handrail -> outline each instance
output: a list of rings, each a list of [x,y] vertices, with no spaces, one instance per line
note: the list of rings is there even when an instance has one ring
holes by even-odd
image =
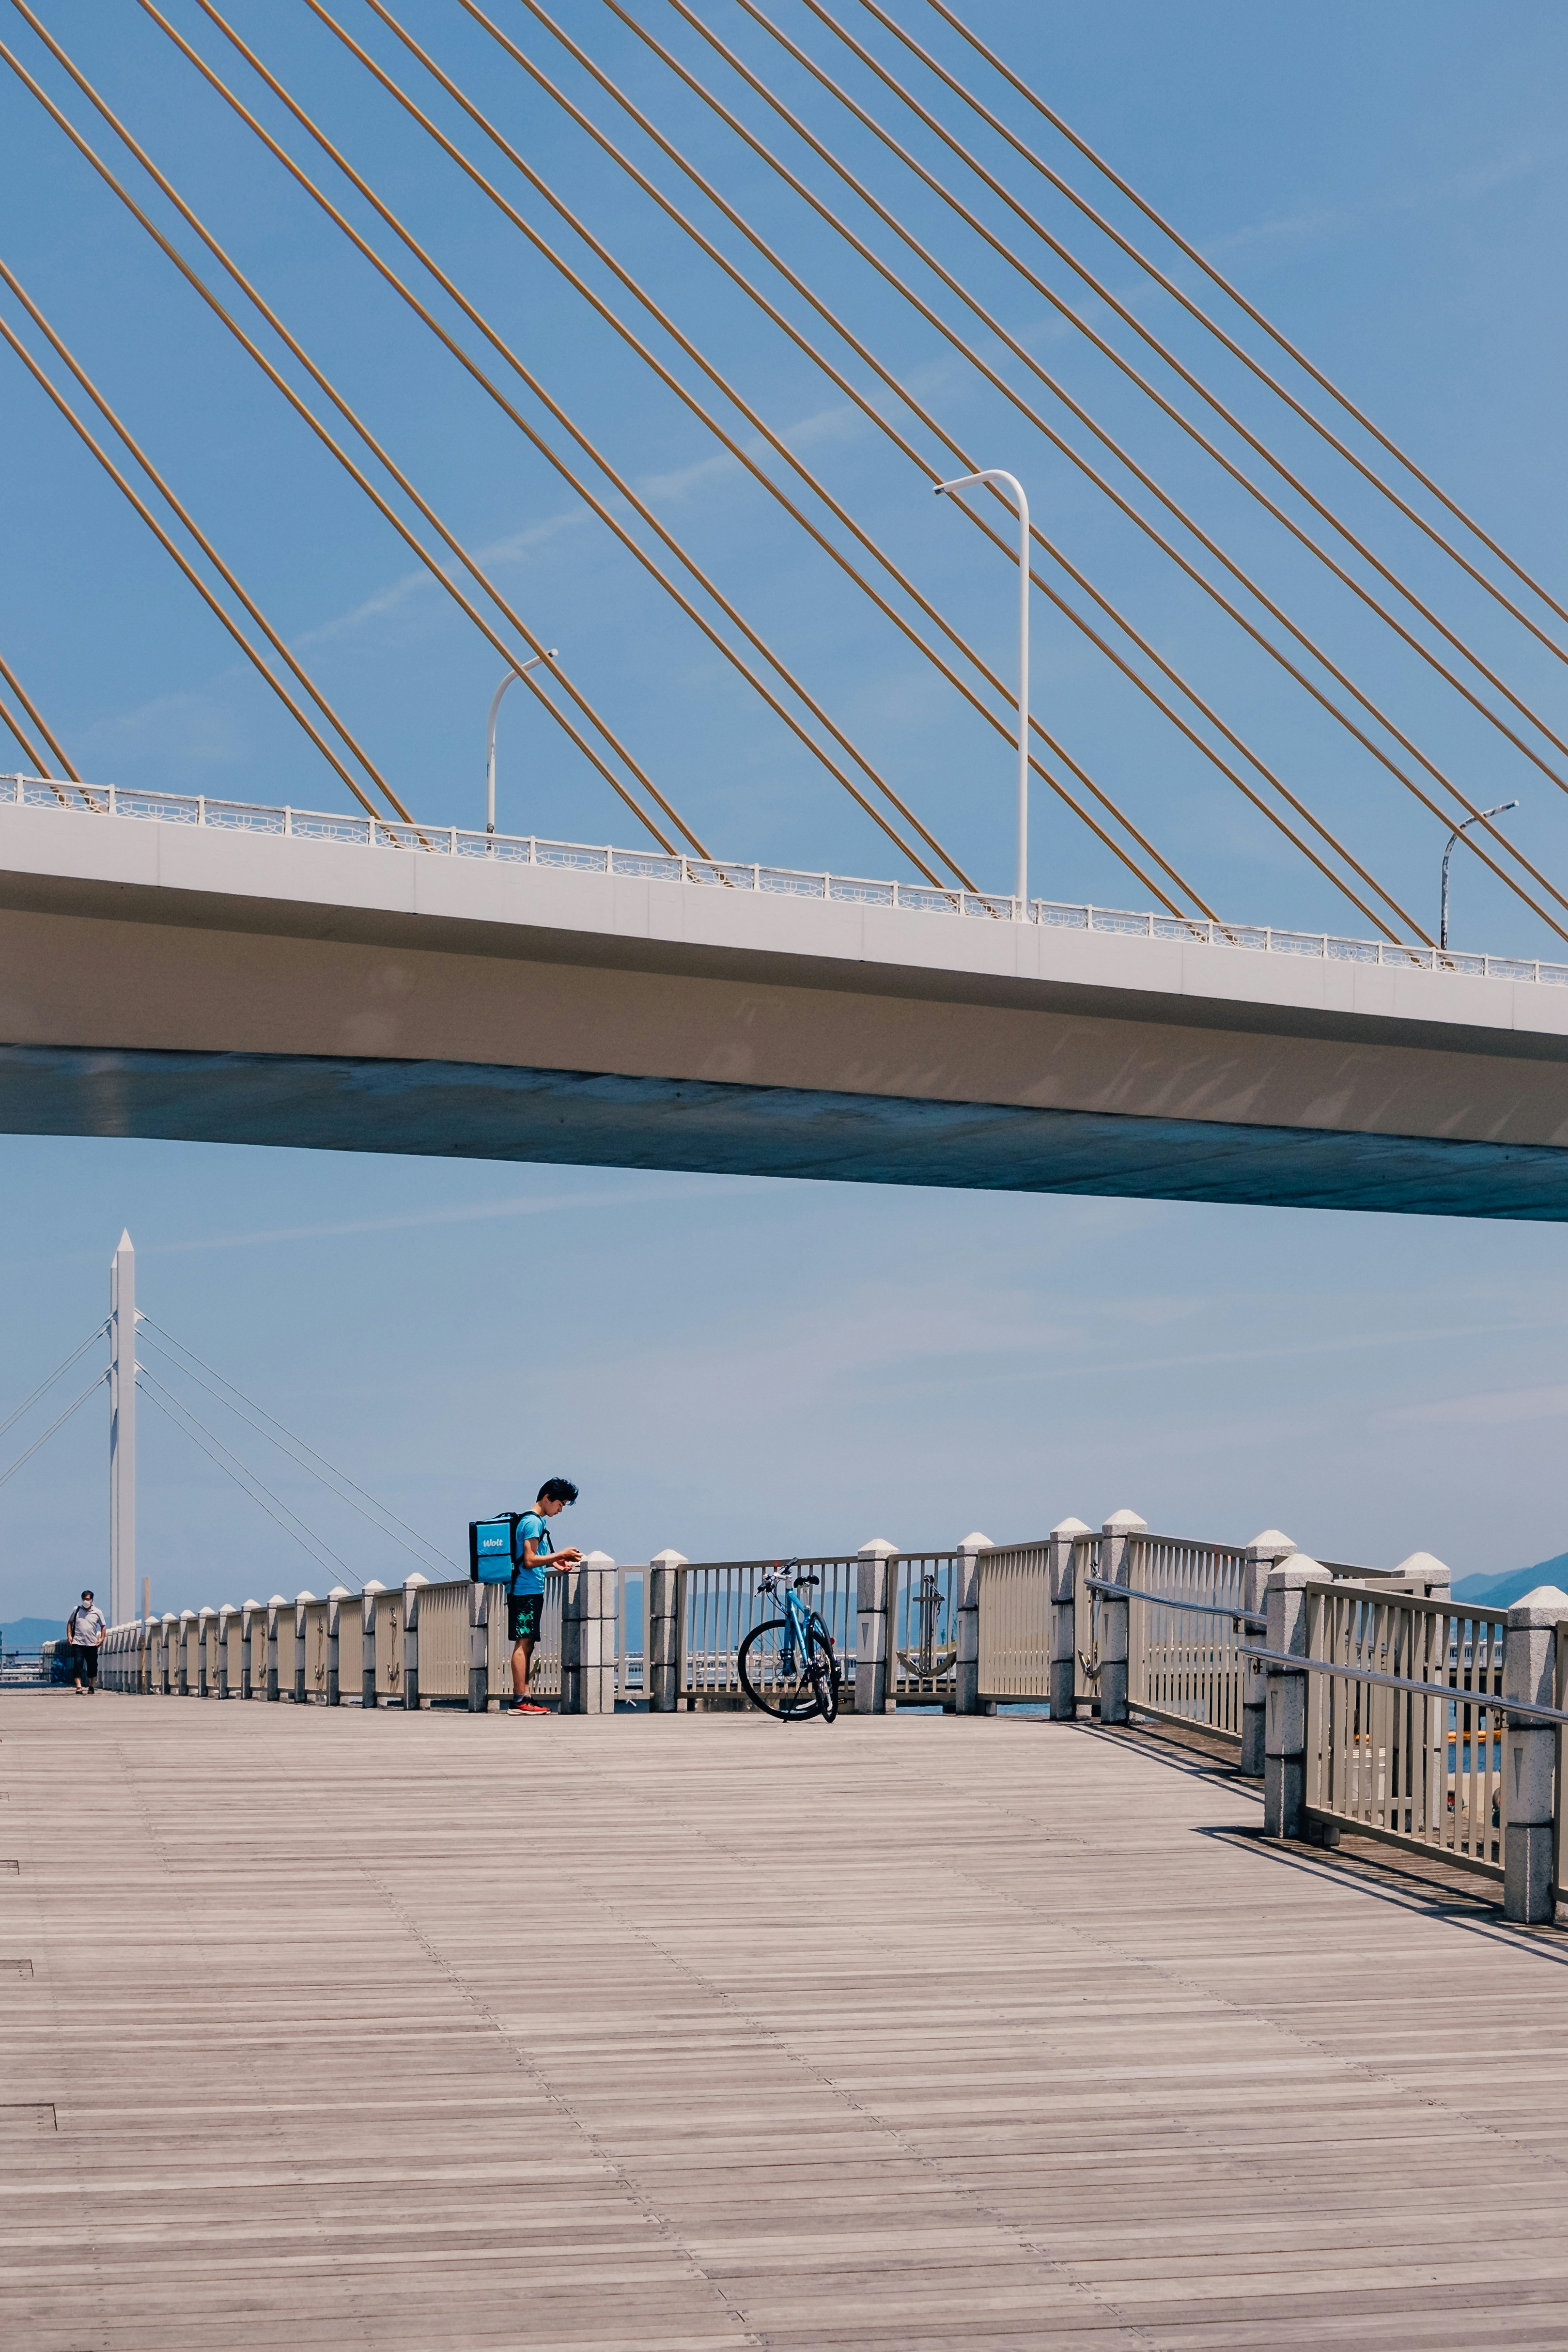
[[[1441,1698],[1483,1711],[1526,1716],[1568,1726],[1568,1712],[1474,1689],[1458,1684],[1438,1684],[1392,1675],[1343,1663],[1249,1646],[1248,1658],[1275,1664],[1281,1670],[1316,1672]]]
[[[1103,1591],[1124,1598],[1136,1598],[1160,1606],[1193,1613],[1201,1613],[1222,1617],[1249,1631],[1266,1629],[1266,1620],[1235,1609],[1191,1601],[1097,1578],[1086,1577],[1082,1580],[1086,1589]]]

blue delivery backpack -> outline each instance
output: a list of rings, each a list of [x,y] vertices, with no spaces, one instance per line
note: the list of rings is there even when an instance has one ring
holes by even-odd
[[[520,1562],[517,1554],[517,1528],[523,1514],[512,1510],[469,1524],[470,1574],[473,1580],[505,1586],[512,1591]]]

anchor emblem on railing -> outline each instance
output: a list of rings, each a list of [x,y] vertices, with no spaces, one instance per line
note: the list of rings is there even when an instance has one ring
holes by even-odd
[[[912,1598],[912,1611],[918,1615],[918,1637],[915,1645],[897,1652],[905,1672],[913,1680],[930,1681],[949,1674],[957,1656],[956,1644],[941,1643],[941,1622],[946,1606],[937,1579],[927,1571]]]

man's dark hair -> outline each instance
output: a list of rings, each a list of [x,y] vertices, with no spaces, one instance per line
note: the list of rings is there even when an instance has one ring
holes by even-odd
[[[547,1500],[559,1501],[567,1505],[574,1504],[578,1497],[579,1489],[570,1481],[561,1478],[552,1478],[546,1481],[539,1489],[537,1499],[541,1502]]]
[[[93,1599],[94,1595],[90,1589],[83,1591],[80,1596],[81,1600],[86,1601]]]

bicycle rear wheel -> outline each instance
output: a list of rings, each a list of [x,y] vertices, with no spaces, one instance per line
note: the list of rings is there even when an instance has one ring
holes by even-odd
[[[739,1675],[746,1696],[761,1710],[781,1720],[800,1720],[818,1714],[821,1707],[810,1658],[786,1618],[781,1618],[759,1623],[743,1639],[738,1654]]]
[[[838,1709],[841,1679],[839,1664],[831,1639],[821,1617],[813,1613],[809,1625],[807,1669],[818,1699],[818,1710],[826,1723],[835,1721]]]

